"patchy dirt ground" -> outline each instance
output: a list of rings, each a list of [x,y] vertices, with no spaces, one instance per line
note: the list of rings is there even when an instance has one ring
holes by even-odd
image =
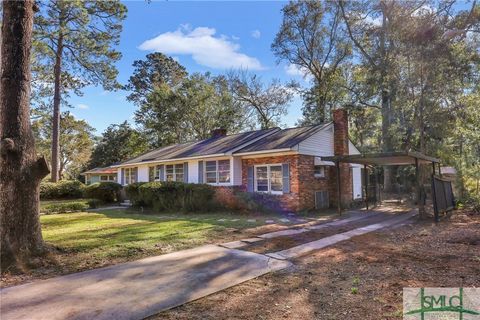
[[[437,287],[480,286],[480,215],[463,210],[454,212],[452,217],[436,225],[431,222],[417,222],[399,227],[357,237],[295,260],[293,268],[261,277],[186,305],[159,314],[148,319],[304,319],[402,319],[402,287]]]
[[[392,214],[383,214],[379,213],[377,215],[359,220],[350,222],[346,224],[338,226],[327,226],[322,229],[310,231],[288,236],[283,236],[256,242],[241,249],[244,250],[262,254],[280,251],[313,241],[362,227],[380,222],[395,216]],[[405,214],[408,210],[404,212]]]

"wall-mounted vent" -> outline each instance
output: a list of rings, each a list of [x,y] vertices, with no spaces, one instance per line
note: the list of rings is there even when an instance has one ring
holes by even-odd
[[[320,209],[329,208],[329,196],[328,191],[316,191],[315,194],[315,207],[316,209]]]

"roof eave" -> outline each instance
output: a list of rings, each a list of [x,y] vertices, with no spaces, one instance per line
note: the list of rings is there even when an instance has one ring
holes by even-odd
[[[225,153],[218,153],[220,154],[215,154],[199,156],[189,157],[179,158],[167,159],[163,159],[148,161],[138,162],[126,164],[124,163],[113,166],[111,166],[117,168],[120,167],[126,167],[135,166],[143,164],[161,163],[170,162],[186,161],[191,160],[216,157],[231,156]]]
[[[235,153],[232,155],[237,156],[241,156],[254,155],[268,153],[277,153],[281,152],[298,151],[293,148],[282,148],[280,149],[272,149],[266,150],[252,151],[239,153]]]

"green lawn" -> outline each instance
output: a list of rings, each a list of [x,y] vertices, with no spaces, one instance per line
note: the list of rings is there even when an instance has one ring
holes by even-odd
[[[223,213],[219,214],[167,214],[163,215],[143,214],[134,209],[128,210],[113,210],[47,215],[40,216],[44,240],[59,249],[58,260],[68,259],[61,264],[66,264],[75,269],[82,269],[91,265],[108,264],[109,260],[122,261],[166,253],[207,243],[214,243],[235,237],[239,230],[264,224],[264,220],[258,218],[256,222],[248,221],[249,216]]]
[[[44,200],[40,201],[40,209],[41,213],[43,208],[44,210],[46,207],[47,206],[53,204],[59,204],[77,202],[81,202],[87,204],[90,199],[65,199],[63,200]]]

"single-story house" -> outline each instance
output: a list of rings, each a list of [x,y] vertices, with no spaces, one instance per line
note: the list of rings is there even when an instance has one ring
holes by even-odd
[[[98,167],[100,168],[95,168],[82,173],[81,173],[85,178],[85,184],[89,185],[98,182],[116,182],[117,180],[117,168],[109,167],[104,167],[102,168]]]
[[[339,155],[358,154],[360,153],[348,137],[348,119],[346,110],[338,109],[333,112],[333,122],[317,125],[284,129],[276,128],[226,135],[226,131],[221,129],[214,130],[210,139],[162,147],[113,166],[118,169],[116,180],[124,186],[136,182],[163,181],[179,181],[191,183],[204,183],[216,186],[221,190],[239,190],[245,192],[254,193],[282,210],[296,211],[335,206],[337,202],[336,168],[333,162],[323,161],[321,157]],[[341,191],[342,205],[347,205],[354,200],[362,198],[362,189],[361,166],[342,163],[340,167]]]

